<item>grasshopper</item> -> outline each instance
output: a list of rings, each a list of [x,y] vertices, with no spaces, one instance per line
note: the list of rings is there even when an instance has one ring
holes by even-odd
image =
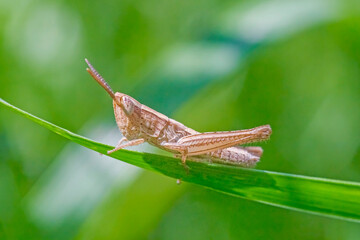
[[[115,117],[118,126],[123,135],[123,137],[116,146],[116,147],[106,153],[110,154],[128,146],[132,146],[147,142],[159,148],[175,154],[175,157],[181,157],[182,164],[186,167],[186,160],[189,159],[196,161],[207,161],[240,166],[245,167],[254,167],[259,160],[263,152],[262,147],[241,147],[237,145],[261,141],[269,139],[272,132],[270,125],[265,125],[245,130],[200,133],[192,129],[185,126],[181,123],[162,114],[142,104],[130,96],[119,92],[114,93],[112,89],[103,78],[90,63],[86,58],[85,60],[89,68],[86,69],[95,80],[105,89],[112,99]]]

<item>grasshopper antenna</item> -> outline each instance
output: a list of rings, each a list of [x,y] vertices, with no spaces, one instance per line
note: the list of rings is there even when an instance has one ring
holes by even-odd
[[[115,97],[115,95],[113,91],[106,81],[104,79],[96,70],[86,58],[85,57],[85,61],[89,67],[89,68],[86,69],[93,78],[105,89],[113,100],[117,103],[118,103],[118,101]]]

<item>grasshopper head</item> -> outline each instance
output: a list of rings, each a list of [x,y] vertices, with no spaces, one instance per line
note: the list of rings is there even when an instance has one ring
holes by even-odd
[[[116,94],[115,92],[115,97],[114,102],[117,106],[121,107],[125,114],[128,116],[132,115],[133,113],[139,109],[139,110],[141,109],[141,105],[138,101],[131,97],[125,94],[118,92]]]
[[[115,95],[113,102],[114,113],[117,124],[120,130],[127,139],[131,140],[139,138],[140,130],[141,108],[141,104],[137,101],[131,97],[125,94],[117,92]]]

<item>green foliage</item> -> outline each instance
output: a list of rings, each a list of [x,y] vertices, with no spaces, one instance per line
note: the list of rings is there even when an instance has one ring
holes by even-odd
[[[324,189],[321,181],[304,178],[295,178],[304,185],[285,184],[293,177],[278,172],[342,180],[331,184],[351,187],[341,181],[360,182],[360,54],[360,10],[359,0],[287,1],[272,0],[248,1],[219,0],[179,1],[151,0],[98,2],[94,1],[0,1],[0,97],[64,128],[114,146],[121,136],[114,121],[110,99],[85,71],[84,57],[88,58],[105,78],[114,90],[128,94],[150,107],[201,132],[244,129],[270,123],[273,130],[271,140],[261,144],[265,152],[256,168],[272,172],[226,168],[228,172],[236,171],[239,176],[255,175],[272,177],[261,181],[271,186],[266,188],[244,187],[235,191],[244,197],[220,193],[198,185],[184,183],[178,187],[172,178],[106,157],[82,147],[0,107],[0,239],[168,239],[359,239],[360,233],[359,223],[302,212],[312,206],[325,211],[327,215],[340,215],[334,209],[343,209],[342,216],[349,219],[360,211],[351,212],[349,206],[343,202],[352,200],[332,188]],[[260,198],[281,204],[280,199],[270,199],[267,191],[289,201],[300,195],[290,206],[303,208],[300,212],[247,200]],[[154,168],[142,159],[148,155],[152,161],[175,160],[152,155],[123,152],[128,158],[138,156],[145,167]],[[336,201],[318,205],[323,189]],[[190,163],[192,168],[218,169],[215,165]],[[159,153],[143,143],[137,151]],[[250,185],[257,178],[249,178],[236,180]],[[302,193],[316,191],[320,187],[321,191],[310,196]],[[183,170],[176,160],[173,169]]]
[[[174,158],[151,154],[123,150],[112,153],[111,157],[115,158],[145,169],[155,171],[170,177],[193,183],[231,195],[276,206],[322,215],[326,215],[349,220],[360,222],[360,183],[333,180],[260,170],[242,168],[210,163],[201,163],[188,161],[189,172],[186,171],[179,160]],[[90,140],[32,115],[0,99],[0,103],[14,111],[28,118],[42,126],[70,140],[83,146],[103,154],[112,149],[112,147]]]

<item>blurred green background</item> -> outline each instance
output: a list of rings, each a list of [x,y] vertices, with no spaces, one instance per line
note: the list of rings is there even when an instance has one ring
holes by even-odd
[[[50,1],[2,0],[0,6],[0,97],[21,108],[58,125],[101,142],[115,145],[121,137],[114,120],[110,98],[91,78],[85,70],[84,57],[88,58],[115,90],[131,95],[143,103],[199,131],[236,130],[270,123],[273,129],[272,140],[262,144],[265,152],[257,168],[261,169],[360,182],[360,4],[359,0],[255,1],[205,0],[193,1],[138,0],[108,1]],[[83,148],[5,109],[0,107],[0,239],[360,239],[360,224],[282,209],[229,196],[186,183],[176,185],[175,180],[134,167]],[[157,152],[155,148],[145,144],[133,150]]]

